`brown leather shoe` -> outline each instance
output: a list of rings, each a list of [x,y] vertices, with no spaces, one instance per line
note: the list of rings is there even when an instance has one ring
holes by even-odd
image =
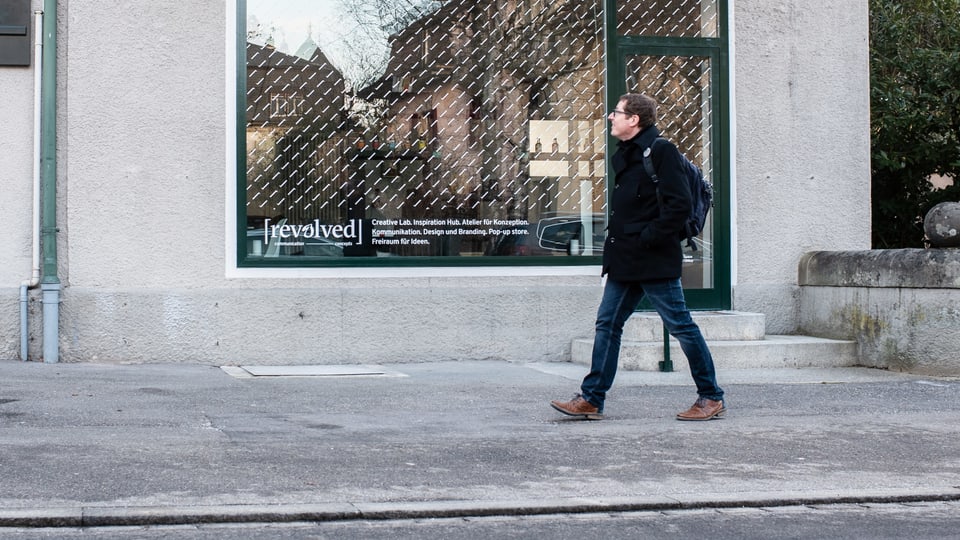
[[[726,410],[722,400],[716,401],[700,397],[687,411],[678,414],[676,419],[686,421],[704,421],[722,417]]]
[[[566,402],[556,401],[551,401],[551,406],[556,410],[564,414],[589,420],[601,420],[603,416],[599,409],[588,402],[579,393],[571,400]]]

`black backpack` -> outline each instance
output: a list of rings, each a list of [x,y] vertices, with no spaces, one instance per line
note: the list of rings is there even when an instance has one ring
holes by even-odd
[[[692,204],[691,211],[687,218],[684,231],[680,237],[687,239],[687,246],[695,251],[698,249],[692,239],[701,233],[705,225],[707,213],[713,205],[713,186],[704,179],[701,169],[694,164],[685,156],[681,154],[684,171],[692,198]],[[643,161],[645,169],[656,185],[660,182],[652,162],[651,153],[651,148],[646,148],[643,153]],[[657,193],[659,201],[659,187]]]

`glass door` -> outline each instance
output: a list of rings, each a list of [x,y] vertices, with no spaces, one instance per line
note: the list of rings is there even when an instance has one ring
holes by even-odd
[[[636,28],[645,28],[639,35],[618,35],[611,40],[610,46],[607,92],[607,103],[614,104],[624,92],[647,94],[658,102],[658,123],[662,136],[673,142],[684,155],[703,170],[704,177],[714,187],[714,206],[708,215],[704,232],[694,240],[695,249],[684,245],[683,284],[688,305],[695,309],[730,309],[730,276],[729,143],[723,135],[729,124],[723,42],[715,37],[718,31],[716,6],[692,13],[694,19],[707,20],[709,24],[673,24],[671,28],[686,28],[682,35],[666,36],[647,20],[646,26],[629,23],[637,11],[627,12],[619,4],[613,19],[607,21],[621,32],[633,33]]]
[[[618,72],[623,78],[610,85],[620,87],[616,95],[629,92],[647,94],[658,102],[658,123],[662,136],[673,142],[683,154],[703,170],[704,178],[714,186],[714,206],[708,214],[705,228],[690,247],[684,242],[684,260],[682,280],[688,303],[694,309],[726,309],[730,307],[729,292],[730,287],[727,182],[725,176],[720,141],[720,113],[716,56],[708,50],[687,50],[633,47],[627,47],[617,55]]]
[[[704,231],[693,241],[695,249],[684,244],[684,260],[682,280],[688,305],[695,309],[729,309],[731,282],[729,191],[729,144],[726,138],[728,119],[725,43],[722,39],[725,18],[726,2],[706,0],[660,0],[654,3],[623,0],[608,0],[607,24],[609,30],[607,104],[615,104],[624,92],[647,94],[658,102],[658,126],[663,136],[673,142],[684,155],[703,170],[704,177],[714,187],[714,206],[709,213]]]

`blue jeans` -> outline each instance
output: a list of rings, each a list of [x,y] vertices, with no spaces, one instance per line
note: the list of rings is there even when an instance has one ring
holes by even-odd
[[[724,391],[718,386],[712,357],[699,328],[694,322],[685,304],[682,287],[679,279],[653,282],[620,282],[608,279],[598,311],[591,369],[581,384],[581,393],[584,399],[602,411],[607,392],[612,386],[617,370],[624,324],[645,296],[650,300],[670,334],[678,340],[687,359],[699,396],[713,400],[722,400]]]

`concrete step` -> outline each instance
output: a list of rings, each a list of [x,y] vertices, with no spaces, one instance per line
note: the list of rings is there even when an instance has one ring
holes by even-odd
[[[742,340],[707,340],[717,369],[772,368],[813,368],[846,367],[858,365],[857,343],[853,341],[832,340],[805,336],[793,336],[769,335],[762,339]],[[639,371],[659,371],[663,355],[662,332],[660,342],[628,340],[622,340],[619,369]],[[571,357],[574,364],[591,365],[593,338],[575,340],[572,345]],[[670,355],[674,371],[689,371],[686,359],[677,341],[671,338]]]
[[[704,336],[709,341],[744,341],[763,340],[765,333],[765,316],[761,313],[755,313],[732,311],[692,311],[692,315]],[[623,340],[662,343],[663,337],[663,327],[659,316],[654,312],[638,312],[630,317],[624,327]]]

